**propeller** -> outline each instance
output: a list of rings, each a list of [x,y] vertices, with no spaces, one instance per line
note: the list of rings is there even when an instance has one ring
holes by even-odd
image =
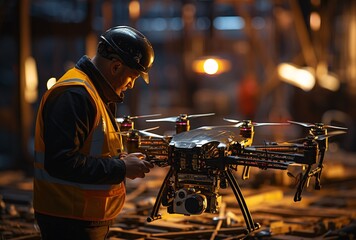
[[[240,127],[238,126],[248,125],[250,124],[254,126],[276,126],[289,125],[289,123],[261,123],[253,122],[250,120],[241,120],[243,121],[233,119],[225,118],[224,119],[224,120],[229,122],[236,123],[236,125],[234,126]]]
[[[115,118],[116,121],[120,123],[124,122],[126,120],[131,120],[140,118],[153,117],[163,115],[161,114],[150,114],[152,115],[147,115],[131,116],[126,116],[118,118]]]
[[[184,120],[187,120],[191,118],[202,117],[207,116],[211,116],[216,114],[214,113],[208,113],[204,114],[192,114],[194,115],[180,114],[179,116],[165,117],[167,118],[151,119],[145,121],[148,122],[160,122],[164,121],[169,122],[176,122]]]
[[[146,136],[160,138],[164,138],[163,136],[149,132],[147,131],[151,131],[159,128],[158,126],[156,127],[150,128],[142,130],[133,129],[127,130],[129,131],[117,132],[117,133],[121,135],[124,135],[129,136],[131,134],[139,133]]]
[[[328,128],[344,130],[347,130],[347,128],[343,127],[328,125],[321,123],[315,123],[315,124],[300,122],[293,121],[289,121],[287,122],[299,125],[306,127],[313,128],[318,128],[323,129]]]
[[[348,133],[345,131],[341,131],[342,130],[338,131],[335,131],[327,133],[329,134],[318,135],[316,136],[310,135],[306,137],[292,140],[288,141],[287,142],[287,143],[298,142],[305,140],[324,140],[330,137],[338,135]]]
[[[274,126],[289,125],[289,123],[259,123],[253,122],[249,120],[241,120],[243,121],[232,119],[224,118],[224,120],[229,122],[236,123],[236,124],[229,125],[225,125],[207,126],[203,126],[198,129],[204,129],[208,130],[211,129],[229,127],[234,128],[238,128],[243,126],[247,127],[252,125],[253,126]]]
[[[161,139],[165,139],[165,137],[161,135],[156,134],[148,132],[145,132],[148,130],[142,130],[139,132],[146,136],[151,137],[160,138]]]

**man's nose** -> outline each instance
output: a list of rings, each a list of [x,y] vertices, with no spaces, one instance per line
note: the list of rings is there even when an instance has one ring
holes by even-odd
[[[131,81],[129,83],[129,88],[132,89],[133,88],[135,83],[135,79],[131,79]]]

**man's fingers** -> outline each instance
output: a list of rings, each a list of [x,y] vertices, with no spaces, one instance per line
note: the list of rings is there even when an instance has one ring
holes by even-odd
[[[132,155],[140,159],[146,159],[146,156],[143,154],[139,152],[135,152],[137,153],[131,153],[128,155]]]
[[[144,163],[143,165],[139,167],[139,170],[142,172],[146,173],[150,172],[150,167],[148,166]]]
[[[149,168],[153,168],[154,167],[154,163],[153,165],[152,163],[147,161],[143,161],[144,165]]]

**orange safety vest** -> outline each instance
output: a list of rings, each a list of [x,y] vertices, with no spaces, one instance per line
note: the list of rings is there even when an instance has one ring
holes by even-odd
[[[35,142],[34,185],[34,193],[33,202],[35,211],[48,215],[90,221],[105,221],[114,219],[122,209],[125,199],[126,191],[123,183],[117,184],[83,184],[59,179],[49,175],[44,168],[45,155],[45,144],[43,140],[43,123],[42,112],[44,104],[50,93],[58,87],[73,85],[79,85],[85,87],[96,104],[97,113],[94,128],[85,142],[83,147],[80,151],[82,154],[101,157],[118,156],[118,151],[122,150],[122,143],[120,135],[116,133],[107,111],[103,102],[86,74],[74,67],[66,73],[55,85],[44,94],[39,109],[36,122]]]

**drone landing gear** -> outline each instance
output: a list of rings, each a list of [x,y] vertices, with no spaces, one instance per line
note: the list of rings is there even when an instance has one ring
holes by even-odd
[[[311,170],[312,165],[308,165],[308,166],[302,178],[298,184],[297,190],[295,194],[294,199],[295,202],[300,201],[301,201],[302,197],[301,196],[303,190],[306,184],[307,184],[311,177],[315,176],[315,185],[314,189],[316,190],[320,190],[321,188],[321,175],[323,166],[323,162],[325,151],[325,149],[321,149],[323,150],[320,150],[319,161],[318,165],[315,169]]]
[[[161,215],[158,212],[161,204],[164,191],[166,190],[167,184],[166,184],[173,175],[174,172],[173,168],[170,168],[158,193],[155,203],[153,207],[150,215],[147,219],[147,222],[151,222],[155,220],[161,219]]]
[[[230,185],[237,200],[244,218],[248,232],[251,232],[256,230],[260,228],[260,224],[259,223],[255,223],[249,211],[243,195],[241,190],[238,184],[236,179],[232,173],[230,169],[228,169],[228,170],[224,172],[224,174],[228,181]]]
[[[301,195],[305,186],[305,185],[308,181],[310,177],[309,174],[311,170],[311,165],[308,165],[306,172],[304,174],[298,184],[296,194],[295,192],[294,200],[295,202],[300,201],[301,201],[302,198]]]
[[[255,223],[249,211],[243,195],[241,190],[236,180],[236,179],[232,173],[231,170],[226,170],[224,174],[228,181],[231,187],[240,207],[242,213],[247,227],[247,234],[256,230],[260,228],[260,224],[259,223]],[[150,215],[147,219],[147,222],[151,222],[155,220],[161,219],[161,216],[158,212],[162,201],[163,194],[166,189],[166,184],[173,175],[175,171],[171,168],[170,168],[159,191],[157,196],[156,201],[153,207]]]

